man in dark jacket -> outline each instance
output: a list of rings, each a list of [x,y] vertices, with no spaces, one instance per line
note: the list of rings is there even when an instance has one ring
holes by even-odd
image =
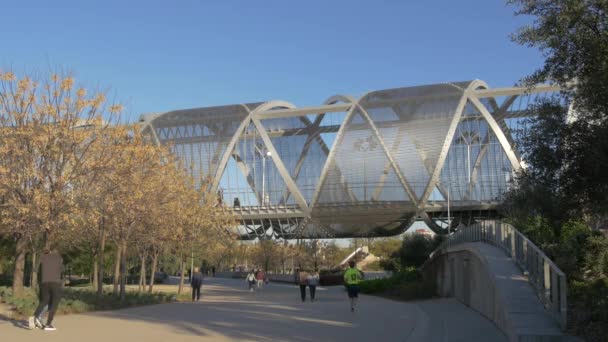
[[[52,331],[56,330],[52,323],[60,301],[62,293],[62,281],[63,261],[61,256],[57,251],[46,248],[40,259],[41,274],[40,297],[40,302],[35,312],[34,316],[29,318],[29,325],[30,329],[37,327],[48,331]],[[43,310],[48,304],[48,313],[47,324],[43,325],[39,318]]]
[[[191,281],[192,293],[192,301],[199,301],[200,299],[200,292],[203,281],[203,276],[198,267],[195,267],[193,272]]]

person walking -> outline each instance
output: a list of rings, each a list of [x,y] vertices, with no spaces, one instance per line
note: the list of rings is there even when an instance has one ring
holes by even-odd
[[[33,316],[29,317],[29,328],[32,329],[35,327],[49,331],[55,331],[56,329],[53,324],[54,316],[58,308],[62,293],[62,280],[63,260],[61,256],[58,252],[47,247],[41,257],[40,261],[41,273],[40,302]],[[48,304],[48,313],[46,326],[43,324],[40,318],[44,309]]]
[[[246,277],[246,280],[249,286],[249,290],[250,292],[254,292],[254,286],[256,283],[256,279],[255,274],[253,268],[248,274]]]
[[[263,288],[264,283],[265,273],[263,270],[259,269],[258,270],[256,273],[257,288]]]
[[[191,284],[192,290],[192,301],[199,301],[200,299],[200,294],[203,281],[203,274],[200,272],[198,267],[194,267],[194,271],[192,274]]]
[[[302,271],[300,271],[298,275],[298,282],[300,289],[301,298],[302,302],[305,302],[306,298],[306,288],[308,285],[308,272]]]
[[[349,299],[350,299],[351,308],[351,312],[355,311],[357,305],[359,289],[359,284],[363,277],[362,272],[355,267],[355,263],[352,259],[349,263],[349,268],[345,271],[344,276],[344,281],[346,285]]]
[[[319,285],[320,279],[319,272],[315,268],[315,271],[307,276],[307,281],[310,293],[311,301],[312,302],[316,301],[315,300],[316,287]]]

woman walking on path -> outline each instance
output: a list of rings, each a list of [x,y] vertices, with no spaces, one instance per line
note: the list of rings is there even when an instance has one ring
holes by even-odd
[[[203,281],[203,276],[198,267],[195,267],[193,272],[191,281],[192,293],[192,301],[199,301],[200,299],[200,294],[201,288]]]
[[[246,281],[247,281],[249,287],[249,291],[252,292],[254,291],[254,287],[256,283],[256,279],[255,274],[253,268],[248,274],[246,277]]]
[[[315,302],[315,298],[316,288],[319,284],[320,277],[317,269],[313,273],[308,275],[307,281],[310,293],[311,301],[311,302]]]
[[[348,292],[348,296],[350,300],[351,308],[351,312],[355,311],[357,304],[359,289],[359,283],[363,278],[361,271],[355,267],[355,263],[352,259],[349,263],[349,267],[344,274],[344,281],[346,285]]]
[[[297,278],[300,289],[301,298],[302,302],[305,302],[306,298],[306,288],[308,284],[308,273],[304,271],[300,271]]]

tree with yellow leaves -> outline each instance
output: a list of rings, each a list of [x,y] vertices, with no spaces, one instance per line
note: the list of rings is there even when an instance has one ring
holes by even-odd
[[[75,228],[73,219],[76,215],[72,185],[92,177],[105,160],[92,154],[93,148],[108,126],[102,116],[120,112],[120,106],[108,106],[102,93],[88,95],[85,89],[75,87],[73,78],[69,76],[52,75],[50,79],[38,82],[27,76],[19,79],[10,71],[0,73],[0,195],[2,199],[2,208],[0,215],[2,232],[13,236],[16,242],[13,292],[19,296],[23,289],[24,265],[28,241],[42,239],[45,244],[54,243],[60,230]]]
[[[54,75],[40,84],[27,77],[19,79],[11,72],[0,72],[0,231],[0,235],[14,237],[16,244],[13,290],[18,296],[23,290],[25,256],[30,247],[35,270],[35,255],[40,244],[60,244],[71,250],[76,249],[93,255],[98,295],[102,294],[106,245],[113,242],[116,246],[115,289],[124,298],[128,256],[137,253],[141,271],[140,284],[143,291],[148,258],[152,257],[149,287],[151,292],[159,255],[172,252],[181,256],[182,264],[187,251],[200,248],[212,251],[222,241],[231,241],[234,237],[227,233],[226,227],[233,225],[232,216],[226,211],[215,207],[215,195],[208,193],[208,180],[200,180],[198,186],[167,147],[158,146],[136,126],[115,125],[121,106],[108,104],[102,93],[87,95],[86,89],[75,87],[73,77]]]

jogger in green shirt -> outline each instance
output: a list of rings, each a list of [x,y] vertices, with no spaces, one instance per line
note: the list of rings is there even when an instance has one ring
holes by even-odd
[[[359,289],[359,283],[363,277],[362,272],[355,267],[355,263],[352,259],[349,263],[350,268],[346,270],[344,274],[344,281],[346,285],[351,306],[351,312],[354,312],[357,304]]]

